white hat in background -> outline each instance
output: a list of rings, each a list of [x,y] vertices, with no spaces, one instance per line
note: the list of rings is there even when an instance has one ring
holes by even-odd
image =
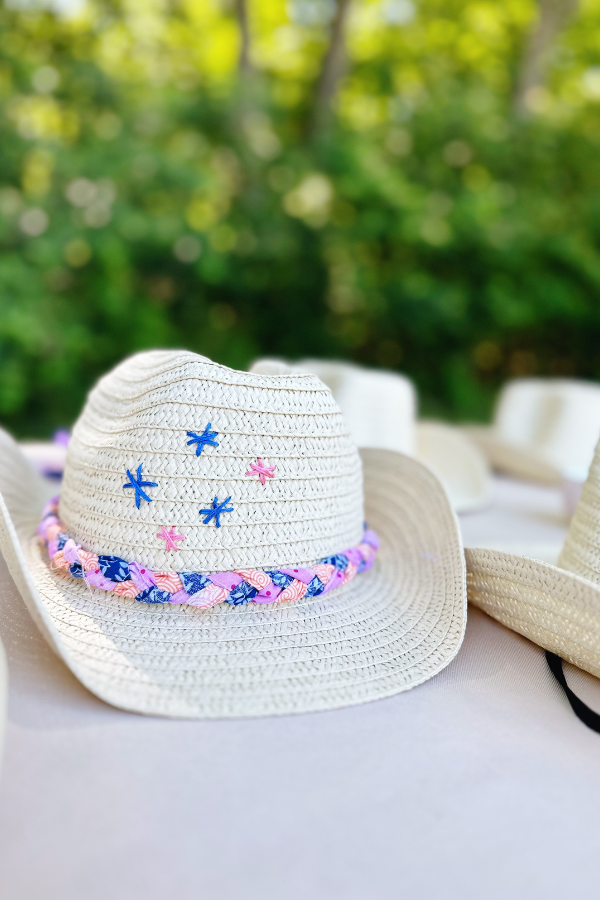
[[[573,380],[528,378],[512,380],[503,387],[497,405],[493,424],[489,426],[466,426],[466,432],[479,444],[495,468],[526,479],[551,484],[559,484],[565,479],[583,482],[586,477],[600,432],[600,385]]]
[[[42,508],[49,490],[5,431],[0,433],[0,546],[16,584],[39,628],[82,684],[110,704],[146,714],[188,717],[234,717],[324,710],[385,697],[418,685],[444,668],[460,648],[467,616],[464,559],[456,520],[436,477],[414,460],[388,450],[358,452],[329,389],[313,374],[291,374],[268,376],[235,371],[186,351],[152,351],[131,357],[106,376],[92,390],[69,443],[61,494]]]
[[[600,441],[556,567],[538,560],[487,549],[466,549],[469,600],[503,623],[546,649],[600,678]]]
[[[39,474],[45,477],[60,480],[64,469],[66,459],[68,439],[63,440],[45,441],[23,441],[19,443],[21,451]],[[61,433],[66,435],[66,431]]]
[[[415,388],[409,379],[396,373],[359,367],[353,364],[331,361],[311,359],[290,363],[274,359],[260,359],[253,364],[250,371],[264,374],[290,371],[314,373],[330,388],[347,422],[354,440],[359,447],[373,447],[395,450],[414,457],[433,471],[445,488],[452,506],[456,512],[469,512],[479,509],[489,501],[490,489],[489,467],[483,454],[458,428],[440,422],[416,421],[417,405]]]

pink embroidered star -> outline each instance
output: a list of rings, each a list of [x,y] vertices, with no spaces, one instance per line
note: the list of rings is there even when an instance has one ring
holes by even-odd
[[[276,466],[269,467],[264,465],[261,458],[257,458],[257,462],[250,465],[250,471],[245,472],[247,476],[259,475],[258,476],[263,486],[266,482],[266,478],[274,478],[274,473]]]
[[[186,540],[185,536],[176,534],[175,531],[175,527],[171,527],[169,531],[166,530],[166,526],[162,526],[157,536],[166,541],[165,551],[169,552],[172,550],[178,551],[181,549],[174,543],[177,541]]]

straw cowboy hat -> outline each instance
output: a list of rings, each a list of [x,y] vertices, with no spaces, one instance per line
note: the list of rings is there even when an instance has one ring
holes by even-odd
[[[500,393],[492,426],[466,426],[466,432],[484,451],[495,468],[523,478],[550,484],[559,484],[565,476],[583,482],[587,475],[600,429],[600,386],[582,381],[563,379],[526,378],[514,380],[506,384]]]
[[[489,467],[485,457],[476,445],[457,428],[441,422],[416,421],[416,393],[412,381],[396,373],[365,368],[351,364],[332,361],[309,359],[292,364],[272,359],[262,359],[253,364],[251,371],[267,374],[288,371],[301,371],[315,373],[331,390],[349,426],[352,436],[358,447],[374,447],[398,451],[414,457],[431,469],[442,483],[455,512],[470,512],[485,506],[490,498],[490,476]]]
[[[599,443],[585,484],[556,567],[538,560],[486,549],[466,549],[469,600],[499,621],[555,654],[600,678],[600,447]]]
[[[186,351],[153,351],[131,356],[92,389],[69,444],[60,497],[43,506],[48,491],[8,434],[0,434],[0,546],[29,610],[52,646],[82,683],[106,702],[141,713],[187,717],[232,717],[323,710],[385,697],[417,685],[440,671],[458,653],[467,616],[464,560],[457,525],[442,488],[432,474],[413,460],[391,451],[369,450],[360,456],[328,388],[314,375],[265,376],[235,371]]]

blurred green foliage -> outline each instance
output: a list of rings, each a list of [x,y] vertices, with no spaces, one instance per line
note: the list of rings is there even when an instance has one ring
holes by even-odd
[[[150,346],[185,346],[233,367],[246,367],[258,354],[338,357],[404,371],[417,381],[424,411],[454,418],[485,418],[502,379],[535,373],[600,379],[600,8],[592,3],[559,39],[547,85],[530,96],[531,115],[519,118],[511,110],[515,76],[533,9],[522,2],[501,5],[455,0],[451,3],[357,0],[348,30],[349,67],[338,92],[335,117],[328,132],[307,137],[314,85],[327,34],[324,0],[292,4],[263,0],[250,4],[253,71],[237,74],[238,32],[232,8],[205,0],[164,7],[140,0],[133,9],[125,3],[90,4],[69,15],[0,6],[0,421],[18,434],[43,435],[75,418],[92,381],[126,354]]]

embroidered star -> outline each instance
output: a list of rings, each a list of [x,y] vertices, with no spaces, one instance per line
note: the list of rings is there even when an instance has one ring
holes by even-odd
[[[157,536],[166,541],[165,551],[170,552],[171,550],[178,551],[181,549],[176,545],[175,541],[181,541],[186,539],[185,536],[181,535],[175,533],[175,527],[171,527],[169,531],[166,530],[166,526],[162,526]]]
[[[269,467],[264,465],[261,458],[257,458],[257,462],[250,465],[250,470],[245,473],[248,476],[258,475],[259,478],[262,485],[266,483],[266,478],[274,478],[274,472],[277,466],[271,466]]]
[[[214,517],[215,521],[216,527],[220,527],[220,515],[225,512],[233,511],[233,507],[226,507],[226,504],[231,500],[231,496],[229,496],[220,504],[217,497],[214,498],[211,508],[200,510],[200,515],[205,515],[204,524],[209,524]]]
[[[196,455],[199,456],[206,445],[215,446],[219,446],[219,442],[215,442],[214,438],[218,435],[218,431],[210,431],[211,427],[211,423],[208,423],[203,433],[200,435],[192,431],[187,431],[187,436],[191,438],[187,443],[188,446],[196,443]]]
[[[145,499],[148,502],[152,502],[152,498],[147,495],[143,488],[146,487],[158,486],[158,484],[154,482],[142,480],[142,473],[143,463],[138,466],[136,478],[132,475],[129,469],[126,470],[126,474],[129,480],[129,483],[124,484],[122,488],[133,488],[135,491],[135,498],[136,506],[139,510],[141,499]]]

